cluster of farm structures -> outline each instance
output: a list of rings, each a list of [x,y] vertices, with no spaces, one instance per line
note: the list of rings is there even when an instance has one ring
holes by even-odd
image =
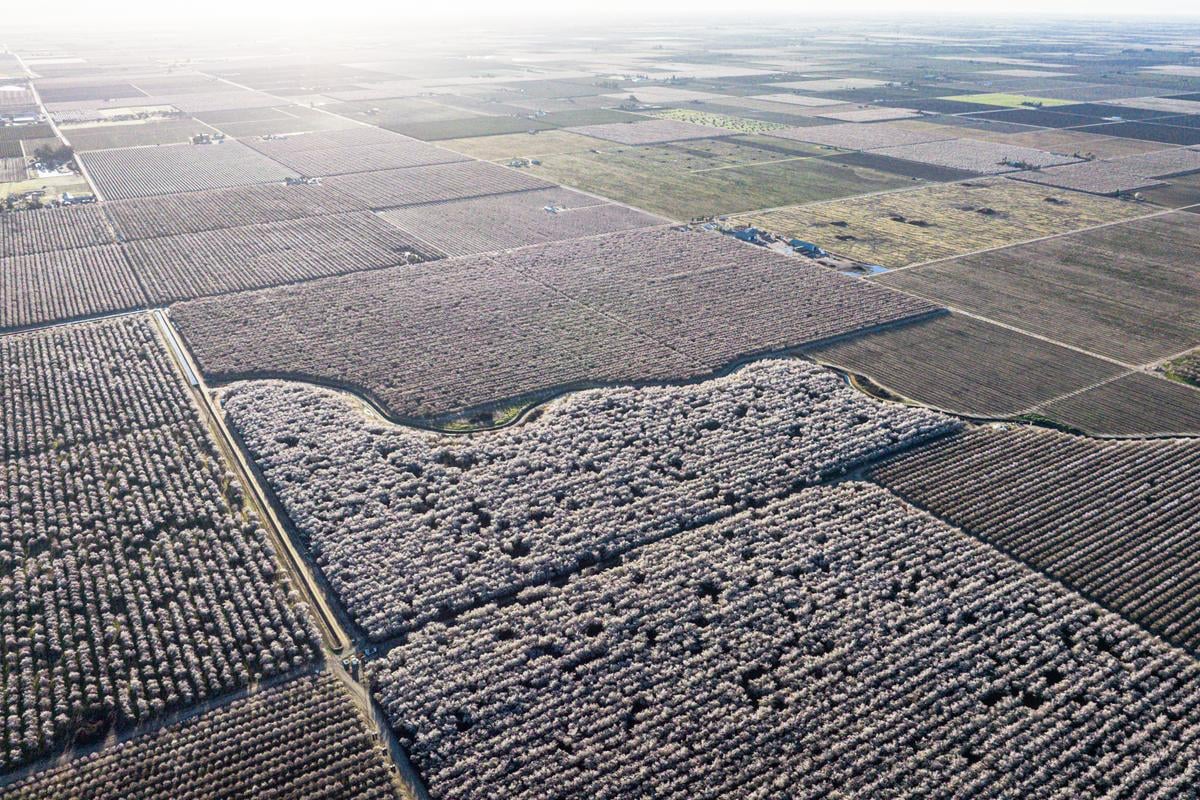
[[[671,38],[616,25],[584,46],[515,33],[429,39],[407,53],[337,30],[312,54],[238,32],[222,43],[166,35],[140,49],[23,32],[0,66],[0,799],[454,798],[1191,797],[1200,778],[1200,493],[1200,53],[1186,24],[1111,27],[1010,22],[940,28],[832,22],[817,31],[682,23]]]

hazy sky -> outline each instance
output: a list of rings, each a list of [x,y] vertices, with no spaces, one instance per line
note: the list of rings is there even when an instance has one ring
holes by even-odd
[[[1101,18],[1131,14],[1200,16],[1198,0],[996,0],[987,4],[954,0],[905,0],[901,3],[878,0],[839,0],[835,3],[806,0],[570,0],[328,0],[216,0],[192,3],[185,0],[60,0],[54,3],[56,11],[66,8],[77,18],[120,18],[146,21],[211,17],[302,18],[337,16],[435,19],[485,17],[518,21],[525,15],[542,19],[586,16],[594,20],[607,16],[684,16],[736,14],[745,19],[750,15],[777,14],[792,17],[800,15],[865,14],[1009,15],[1066,14]],[[42,15],[36,3],[17,3],[5,18],[27,11],[32,20]],[[56,13],[55,19],[70,18]]]

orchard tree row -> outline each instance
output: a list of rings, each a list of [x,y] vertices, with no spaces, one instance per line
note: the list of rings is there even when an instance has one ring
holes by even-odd
[[[2,800],[61,800],[66,797],[93,800],[321,800],[394,800],[397,796],[382,747],[373,740],[342,686],[327,674],[302,676],[187,720],[120,743],[38,773],[0,789]]]
[[[550,406],[539,419],[507,429],[462,438],[373,423],[333,392],[295,384],[253,382],[234,386],[225,397],[227,414],[343,602],[368,634],[379,639],[610,558],[615,553],[695,527],[848,470],[864,462],[956,428],[956,422],[933,412],[873,402],[843,384],[832,372],[797,360],[757,362],[728,376],[693,385],[593,390],[576,394]]]
[[[1190,657],[870,483],[847,482],[803,490],[784,499],[636,550],[612,568],[579,574],[562,585],[527,589],[511,603],[487,606],[412,633],[372,668],[376,694],[434,797],[440,800],[611,798],[973,797],[1191,797],[1200,756],[1200,702],[1194,690],[1200,671]]]
[[[166,382],[143,398],[128,396],[127,418],[120,418],[123,393],[142,384],[127,380],[163,356],[157,342],[142,339],[147,322],[132,318],[3,340],[6,345],[25,343],[24,364],[35,359],[40,345],[55,344],[44,352],[61,355],[76,343],[85,348],[101,333],[116,333],[139,346],[72,361],[74,370],[32,369],[27,399],[68,397],[67,385],[95,390],[108,402],[100,409],[112,415],[63,444],[65,430],[39,437],[53,446],[34,448],[4,461],[0,476],[0,699],[3,717],[0,754],[4,768],[12,768],[63,747],[73,739],[102,737],[111,727],[127,727],[307,663],[316,656],[318,636],[309,617],[277,568],[266,534],[243,501],[241,486],[227,468],[176,374],[158,376]],[[85,418],[96,411],[75,399],[70,412]],[[142,401],[155,401],[143,414]]]

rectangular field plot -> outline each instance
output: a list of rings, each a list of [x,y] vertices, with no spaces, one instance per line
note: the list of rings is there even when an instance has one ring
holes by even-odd
[[[967,180],[978,177],[977,173],[932,165],[886,156],[877,151],[852,151],[825,156],[828,161],[873,169],[884,173],[927,182],[950,182]]]
[[[1200,230],[1193,216],[1177,212],[890,273],[878,277],[881,283],[971,311],[1074,346],[1136,364],[1151,362],[1200,343]]]
[[[721,156],[713,157],[695,149],[673,145],[661,147],[618,148],[600,153],[581,153],[545,156],[532,170],[550,180],[617,200],[671,219],[682,220],[893,189],[911,185],[911,180],[872,169],[815,158],[796,159],[786,154],[763,152],[760,164],[748,165],[727,164]]]
[[[1145,210],[1134,204],[1003,179],[951,184],[746,215],[734,220],[814,243],[833,252],[869,263],[895,267],[924,262],[1144,215]]]
[[[159,95],[154,100],[171,104],[185,113],[192,114],[237,109],[251,109],[275,106],[280,103],[280,99],[264,93],[236,89],[232,91],[226,89],[207,92],[189,92]]]
[[[762,119],[771,119],[775,121],[794,120],[791,124],[802,126],[808,124],[818,125],[822,122],[816,119],[817,115],[825,111],[850,109],[853,105],[841,101],[817,98],[807,98],[796,95],[776,95],[769,97],[740,96],[726,95],[718,99],[694,106],[684,107],[696,107],[721,113],[739,113],[749,116],[756,113],[764,115]]]
[[[519,397],[587,384],[685,378],[716,370],[745,355],[785,349],[826,337],[931,312],[933,305],[715,234],[653,229],[544,245],[507,254],[447,261],[435,268],[400,268],[173,306],[173,311],[208,374],[223,380],[252,375],[299,375],[357,387],[377,398],[399,418],[435,417]],[[336,333],[350,328],[361,332],[350,340]]]
[[[1134,167],[1124,165],[1121,160],[1113,161],[1088,161],[1047,168],[1043,170],[1019,172],[1009,176],[1017,180],[1102,195],[1115,195],[1162,184],[1158,179],[1149,177]]]
[[[697,172],[706,172],[715,167],[764,165],[771,162],[796,159],[800,157],[829,155],[829,151],[817,145],[773,138],[757,134],[734,134],[718,139],[705,139],[654,146],[607,148],[605,153],[622,153],[646,162]]]
[[[505,116],[472,114],[456,108],[456,118],[415,122],[407,120],[383,121],[383,127],[404,136],[425,141],[432,141],[524,133],[531,131],[552,130],[555,126],[545,121],[523,116]]]
[[[388,135],[386,140],[365,144],[322,147],[297,146],[293,140],[322,134],[303,134],[271,141],[262,139],[247,141],[250,146],[274,160],[305,176],[324,176],[412,167],[463,161],[465,157],[449,150],[432,146],[418,140],[398,135]]]
[[[1167,794],[1191,763],[1185,746],[1200,734],[1191,710],[1196,667],[1189,656],[875,486],[852,482],[798,492],[782,501],[641,548],[599,570],[519,595],[515,603],[488,605],[410,635],[371,669],[373,691],[435,799],[544,799],[548,779],[567,796],[619,800],[632,794],[664,800],[737,797],[970,797],[1001,784],[1015,796],[1095,797],[1114,786]],[[1111,758],[1083,759],[1078,740],[1045,732],[1075,721]],[[1074,769],[1022,770],[1012,764],[1076,762]],[[1139,771],[1150,760],[1161,769]]]
[[[244,502],[182,378],[147,316],[139,316],[0,337],[5,393],[4,447],[9,456],[0,471],[0,539],[4,544],[8,596],[2,622],[9,652],[22,653],[0,675],[7,725],[0,735],[0,771],[7,771],[60,749],[80,734],[99,741],[113,728],[124,729],[309,663],[318,653],[317,631],[305,612],[289,603],[290,584],[277,570],[266,535]]]
[[[0,157],[0,186],[16,184],[26,181],[30,174],[26,159],[20,156],[14,157]],[[7,196],[8,190],[2,192]],[[19,148],[19,143],[15,146]]]
[[[1200,563],[1192,555],[1200,545],[1200,501],[1192,490],[1200,473],[1200,443],[1194,440],[1138,441],[1100,440],[1027,427],[1004,430],[972,429],[923,445],[871,470],[870,476],[908,501],[994,545],[1193,653],[1200,652],[1200,629],[1195,618]]]
[[[876,107],[854,108],[848,110],[823,112],[816,115],[822,118],[835,120],[843,122],[866,123],[872,123],[922,117],[922,113],[911,109]]]
[[[112,243],[113,237],[107,226],[104,215],[98,205],[84,205],[42,209],[11,213],[0,213],[0,258]]]
[[[275,108],[249,109],[240,112],[235,116],[201,114],[197,117],[207,123],[215,117],[220,120],[209,123],[227,135],[242,139],[265,136],[289,135],[299,133],[342,129],[355,127],[352,121],[321,111],[300,106],[286,106]]]
[[[23,153],[20,145],[22,141],[34,141],[56,138],[53,130],[48,124],[40,123],[39,124],[23,125],[0,126],[0,157],[22,157]]]
[[[381,216],[419,241],[427,243],[450,256],[460,256],[663,224],[667,220],[566,189],[555,188],[404,207],[382,212]]]
[[[664,380],[693,370],[685,357],[618,322],[578,305],[558,292],[491,263],[486,257],[447,261],[435,268],[403,267],[310,282],[299,285],[173,305],[171,312],[206,374],[219,381],[261,376],[284,376],[352,387],[372,397],[398,418],[431,418],[558,389],[595,383]],[[347,328],[357,331],[354,337],[343,336]]]
[[[934,407],[970,416],[1005,417],[1024,413],[1043,402],[1114,377],[1126,371],[1122,367],[1004,328],[952,313],[873,333],[863,334],[807,350],[805,354],[825,363],[865,376],[891,392]]]
[[[878,79],[847,77],[838,77],[773,83],[769,86],[801,91],[818,92],[834,92],[858,89],[872,89],[883,86],[888,82]]]
[[[1002,143],[1073,155],[1084,158],[1105,159],[1118,159],[1124,156],[1135,155],[1168,148],[1168,145],[1133,139],[1101,136],[1094,133],[1087,133],[1076,130],[1031,130],[1021,133],[999,133],[962,127],[957,130],[964,137],[985,139]]]
[[[968,94],[944,97],[944,100],[1010,108],[1068,106],[1074,104],[1069,100],[1064,100],[1047,97],[1036,97],[1027,95],[1000,93],[983,93],[981,94]]]
[[[498,257],[494,260],[567,294],[587,307],[617,317],[687,355],[695,362],[714,368],[749,354],[784,350],[797,345],[934,311],[938,307],[898,293],[869,291],[875,285],[848,279],[808,263],[757,248],[720,235],[662,229],[554,245]]]
[[[851,150],[867,150],[951,139],[957,134],[951,128],[939,133],[930,126],[928,130],[914,130],[890,123],[869,124],[848,122],[837,124],[782,129],[768,132],[768,136],[794,140]]]
[[[673,108],[655,112],[655,116],[662,118],[725,129],[739,134],[758,134],[787,127],[781,123],[770,122],[743,117],[714,113],[697,109]]]
[[[261,137],[252,141],[253,146],[273,156],[283,156],[305,152],[397,142],[412,142],[408,138],[371,126],[355,125],[342,130],[322,131],[276,137]]]
[[[1200,171],[1200,150],[1180,148],[1171,148],[1151,152],[1131,155],[1110,162],[1115,166],[1130,169],[1144,175],[1159,178],[1165,178]]]
[[[302,676],[188,719],[44,769],[0,789],[2,800],[57,800],[86,797],[90,800],[179,800],[225,800],[236,797],[301,797],[313,800],[394,800],[398,797],[386,764],[369,729],[341,683],[328,674]]]
[[[1146,373],[1135,372],[1089,390],[1040,406],[1039,412],[1050,418],[1094,434],[1111,435],[1200,434],[1200,390]]]
[[[120,82],[97,83],[81,81],[75,84],[59,85],[42,85],[39,81],[38,90],[43,103],[65,103],[86,100],[107,100],[121,98],[145,97],[146,93],[128,83]]]
[[[706,114],[710,114],[749,119],[778,125],[777,129],[788,127],[820,126],[827,124],[815,116],[817,109],[754,100],[746,98],[731,97],[724,98],[721,103],[706,103],[700,106],[683,106],[682,109],[700,111]],[[838,107],[826,107],[827,111]]]
[[[1095,117],[1098,121],[1134,121],[1164,116],[1167,112],[1157,110],[1136,108],[1132,106],[1098,102],[1081,102],[1066,106],[1056,106],[1053,111]]]
[[[1171,208],[1184,209],[1191,213],[1200,213],[1200,174],[1190,174],[1182,176],[1175,176],[1164,179],[1165,185],[1148,189],[1142,192],[1143,199],[1161,208]]]
[[[714,101],[723,99],[723,95],[705,91],[699,91],[666,86],[649,85],[636,87],[631,92],[606,95],[613,101],[614,106],[626,100],[633,94],[641,103],[648,104],[688,103],[695,101]]]
[[[462,119],[464,115],[464,111],[443,105],[431,98],[400,97],[396,98],[342,102],[329,104],[322,107],[327,111],[353,119],[382,127],[388,130],[394,130],[399,126],[409,124]]]
[[[757,95],[749,99],[813,108],[845,105],[841,100],[820,97],[808,96],[790,93],[769,94]]]
[[[921,97],[881,101],[877,104],[884,106],[906,108],[937,114],[944,114],[949,115],[985,111],[996,108],[987,104],[932,97]]]
[[[1099,135],[1138,139],[1175,145],[1184,145],[1191,146],[1200,144],[1200,128],[1193,128],[1165,125],[1141,121],[1129,121],[1082,127],[1076,130],[1088,133],[1094,133]]]
[[[364,208],[382,209],[415,204],[461,199],[528,190],[553,188],[554,184],[528,173],[486,162],[470,160],[449,164],[332,176],[323,180],[322,185],[342,195],[346,200]]]
[[[624,123],[612,123],[571,127],[565,130],[582,135],[606,140],[626,145],[636,145],[659,144],[676,141],[707,138],[727,135],[723,129],[669,119],[650,119],[644,121]]]
[[[211,134],[215,131],[209,126],[190,118],[181,119],[152,120],[130,123],[111,123],[80,127],[64,128],[62,132],[77,151],[127,148],[155,145],[188,143],[193,135],[204,133]]]
[[[525,586],[576,571],[599,553],[616,554],[762,503],[885,454],[956,428],[958,423],[933,412],[874,402],[845,385],[831,372],[794,359],[755,363],[727,376],[694,385],[603,389],[574,394],[545,408],[540,418],[510,428],[457,438],[368,421],[345,397],[316,387],[276,382],[253,382],[232,386],[224,402],[229,418],[289,512],[338,595],[368,635],[381,640],[477,605],[480,598],[511,596]],[[364,480],[376,490],[351,508],[338,501]],[[428,497],[431,509],[380,500],[395,493]],[[455,532],[460,524],[471,532],[465,554]]]
[[[929,142],[877,149],[879,154],[931,165],[976,172],[982,174],[996,174],[1020,170],[1046,167],[1080,161],[1076,157],[1034,149],[974,139],[956,139],[947,141]]]
[[[362,204],[329,187],[321,185],[273,183],[153,197],[111,201],[103,204],[103,208],[116,231],[126,240],[133,240],[321,216],[365,209]]]
[[[367,211],[308,218],[134,241],[124,246],[150,298],[157,303],[252,289],[437,258],[443,254],[428,245],[422,244]]]
[[[1164,114],[1191,114],[1200,113],[1200,102],[1192,100],[1164,97],[1139,97],[1135,98],[1113,100],[1112,104],[1124,108],[1145,109],[1144,110],[1160,112]]]
[[[1099,123],[1103,120],[1098,117],[1067,113],[1061,113],[1056,110],[1045,110],[1029,108],[1018,108],[1001,111],[994,111],[971,115],[982,121],[990,122],[997,121],[1049,128],[1066,128],[1082,126]]]
[[[526,132],[512,134],[447,140],[439,142],[443,146],[471,157],[492,161],[499,161],[516,158],[537,158],[544,155],[587,151],[611,146],[609,142],[561,130],[548,130],[532,135]]]
[[[194,145],[186,144],[132,149],[98,150],[80,154],[79,158],[105,199],[112,200],[282,181],[297,174],[238,142],[228,141],[214,145]]]
[[[22,327],[108,312],[127,310],[144,306],[147,298],[118,245],[99,245],[0,258],[0,328]]]

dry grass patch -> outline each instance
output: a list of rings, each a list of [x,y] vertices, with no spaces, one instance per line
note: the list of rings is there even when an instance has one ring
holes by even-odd
[[[827,250],[859,260],[893,268],[992,248],[1146,214],[1145,207],[1108,198],[1079,194],[1003,179],[987,179],[796,207],[744,215],[733,220],[817,243]]]

